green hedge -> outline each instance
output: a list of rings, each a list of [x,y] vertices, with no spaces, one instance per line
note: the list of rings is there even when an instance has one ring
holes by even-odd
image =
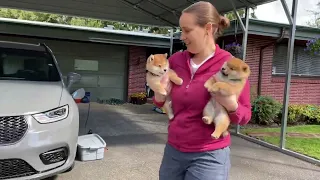
[[[269,96],[258,96],[252,103],[252,122],[256,124],[263,125],[269,125],[275,123],[280,124],[282,116],[282,104],[273,98]],[[320,124],[320,106],[307,104],[290,104],[288,108],[288,118],[287,122],[289,125],[306,124]]]
[[[252,119],[254,123],[262,125],[268,125],[274,123],[274,121],[277,117],[281,110],[281,104],[269,96],[259,96],[253,101],[252,106]]]

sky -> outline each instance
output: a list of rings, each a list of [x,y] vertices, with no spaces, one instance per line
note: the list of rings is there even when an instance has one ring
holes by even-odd
[[[259,20],[263,20],[268,21],[282,23],[288,24],[288,20],[280,0],[277,0],[277,1],[258,6],[256,10],[256,15]],[[306,10],[316,10],[316,5],[320,0],[299,0],[298,3],[297,24],[297,25],[301,25],[306,26],[306,22],[311,20],[313,19],[313,15]],[[291,13],[292,5],[292,0],[286,0],[288,7]]]

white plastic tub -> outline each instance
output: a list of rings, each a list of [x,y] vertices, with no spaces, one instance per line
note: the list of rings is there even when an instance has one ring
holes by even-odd
[[[83,161],[87,161],[103,159],[104,157],[104,150],[106,146],[106,144],[105,142],[99,135],[95,134],[90,134],[86,135],[80,136],[78,138],[78,150],[77,152],[80,160]]]

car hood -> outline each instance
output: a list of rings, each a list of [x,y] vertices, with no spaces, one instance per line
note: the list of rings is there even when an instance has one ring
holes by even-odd
[[[58,107],[60,103],[61,95],[63,88],[62,82],[43,82],[21,81],[16,81],[14,80],[10,81],[4,80],[0,80],[0,116],[10,116],[30,114],[47,111],[48,110]]]

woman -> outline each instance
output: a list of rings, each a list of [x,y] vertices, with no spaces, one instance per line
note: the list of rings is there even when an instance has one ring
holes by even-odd
[[[168,141],[166,145],[159,173],[160,180],[227,180],[230,167],[230,135],[226,137],[222,137],[216,140],[212,139],[210,135],[214,130],[214,125],[206,125],[202,120],[202,112],[211,95],[204,87],[204,82],[211,76],[220,70],[223,63],[231,57],[231,54],[221,49],[215,43],[216,38],[221,34],[223,30],[229,26],[229,21],[227,18],[220,16],[214,6],[210,3],[200,1],[190,6],[183,11],[179,21],[182,31],[181,38],[187,46],[187,50],[183,52],[178,52],[174,54],[169,58],[170,66],[184,81],[181,86],[173,85],[171,89],[172,105],[175,117],[169,122],[168,133]],[[250,89],[248,81],[238,100],[233,96],[230,97],[216,96],[216,100],[225,107],[233,124],[245,125],[251,119]],[[154,103],[159,107],[163,107],[164,97],[156,93],[153,99]]]

